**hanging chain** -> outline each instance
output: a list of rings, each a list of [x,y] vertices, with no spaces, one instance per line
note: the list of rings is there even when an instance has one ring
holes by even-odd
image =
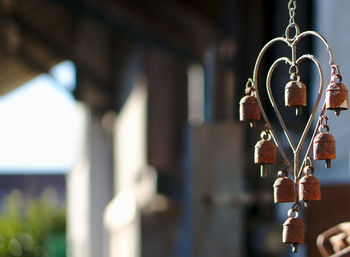
[[[295,24],[295,11],[297,7],[296,2],[296,0],[290,0],[288,4],[289,14],[290,17],[289,24]]]

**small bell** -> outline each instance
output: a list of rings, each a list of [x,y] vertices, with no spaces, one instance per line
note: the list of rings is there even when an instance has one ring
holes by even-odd
[[[288,172],[285,168],[285,170],[281,171],[278,172],[278,177],[274,183],[273,188],[274,186],[274,202],[277,203],[294,202],[295,200],[295,195],[294,184],[290,178],[288,178]]]
[[[288,213],[288,218],[283,225],[282,239],[283,243],[291,244],[292,248],[292,252],[297,253],[298,249],[298,244],[303,244],[304,242],[305,233],[305,229],[303,221],[299,218],[298,217],[298,211],[294,210],[295,209],[290,209]],[[292,217],[292,212],[296,213],[295,217]]]
[[[307,206],[308,201],[312,201],[321,200],[321,192],[320,181],[312,174],[314,174],[314,170],[313,166],[305,166],[304,171],[303,169],[304,175],[302,178],[299,182],[299,199],[304,202],[305,206]],[[310,174],[308,174],[308,171],[310,171]]]
[[[250,127],[255,127],[255,121],[260,120],[261,116],[260,109],[256,98],[253,93],[253,88],[247,86],[246,91],[246,95],[241,99],[239,104],[240,106],[240,121],[247,121],[250,123]],[[250,82],[248,80],[247,84]]]
[[[267,164],[272,164],[276,162],[276,147],[274,143],[271,139],[271,135],[269,131],[267,130],[266,130],[261,133],[261,136],[262,140],[258,141],[256,145],[255,144],[254,160],[256,164],[260,164],[261,166],[260,176],[264,178],[267,176]],[[266,139],[264,138],[267,137]]]
[[[334,137],[329,133],[329,129],[328,125],[321,125],[319,129],[319,133],[317,135],[314,139],[313,144],[313,155],[315,160],[325,160],[326,162],[326,166],[327,168],[331,168],[331,161],[332,159],[336,159],[336,142]],[[326,128],[327,131],[324,133],[322,132],[322,128]]]
[[[339,70],[337,66],[332,66],[332,70],[333,70],[331,79],[331,83],[328,86],[326,90],[326,99],[325,97],[326,108],[329,110],[334,110],[336,115],[339,116],[341,110],[346,110],[349,108],[348,91],[346,87],[342,82],[342,77],[339,73]],[[339,82],[335,82],[335,79],[339,79]]]
[[[296,116],[301,115],[302,110],[301,108],[306,106],[307,104],[307,100],[306,87],[304,83],[298,80],[291,80],[286,84],[285,89],[285,106],[292,107],[296,107]]]

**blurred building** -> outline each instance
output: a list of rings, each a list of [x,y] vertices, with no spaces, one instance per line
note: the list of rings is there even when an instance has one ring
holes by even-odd
[[[66,194],[65,177],[60,171],[58,174],[44,175],[22,175],[0,175],[0,204],[3,205],[4,197],[9,195],[13,190],[18,190],[27,197],[37,198],[46,190],[50,188],[56,193],[57,199],[61,202],[65,202],[66,198]]]

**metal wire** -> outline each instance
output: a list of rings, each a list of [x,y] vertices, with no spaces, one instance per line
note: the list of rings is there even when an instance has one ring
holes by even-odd
[[[263,118],[270,133],[272,138],[281,154],[284,162],[289,169],[293,171],[293,175],[296,185],[301,177],[303,168],[307,159],[310,155],[314,139],[321,124],[320,118],[316,124],[316,125],[301,165],[299,166],[299,158],[300,152],[317,112],[322,95],[324,91],[324,77],[323,70],[319,62],[315,56],[308,54],[306,54],[298,58],[296,52],[297,45],[301,39],[307,36],[313,36],[321,40],[324,44],[329,54],[329,63],[331,66],[331,73],[333,74],[339,70],[334,63],[334,57],[332,49],[326,39],[321,35],[314,31],[308,31],[301,33],[295,21],[295,17],[296,1],[290,0],[288,6],[290,17],[290,23],[287,27],[285,33],[285,37],[278,37],[271,40],[263,47],[258,56],[254,67],[253,76],[250,80]],[[291,136],[285,124],[274,99],[271,88],[271,80],[273,72],[280,63],[284,63],[290,66],[290,74],[295,76],[299,76],[298,65],[303,61],[308,59],[312,61],[316,66],[320,77],[318,94],[315,105],[309,117],[307,124],[297,145],[293,141]],[[287,57],[282,57],[276,60],[269,69],[266,79],[266,88],[269,99],[280,124],[290,146],[293,152],[294,161],[292,165],[287,156],[285,151],[280,143],[272,126],[265,112],[260,99],[258,87],[258,80],[259,68],[264,55],[269,48],[277,42],[282,42],[288,45],[291,49],[291,58]],[[324,103],[321,109],[320,117],[324,115],[326,109]],[[290,31],[293,27],[295,30],[295,35],[290,38]],[[297,193],[296,203],[299,203],[299,198]]]
[[[314,170],[311,157],[311,152],[315,138],[319,130],[323,127],[327,129],[327,118],[325,115],[326,107],[326,103],[324,102],[321,109],[320,114],[314,129],[301,165],[299,165],[300,152],[310,131],[312,123],[316,116],[324,90],[324,75],[322,67],[315,56],[308,54],[297,57],[297,45],[305,36],[312,36],[317,38],[323,42],[329,54],[329,61],[332,84],[336,78],[341,82],[342,78],[339,71],[339,67],[334,62],[334,57],[332,49],[326,39],[321,35],[314,31],[306,31],[301,33],[298,26],[295,22],[295,11],[297,7],[296,0],[290,0],[288,4],[289,14],[289,23],[285,31],[285,36],[274,38],[265,45],[260,52],[256,60],[252,78],[248,78],[247,87],[250,95],[255,95],[262,116],[265,122],[265,127],[263,132],[271,138],[274,142],[282,156],[283,160],[279,165],[278,176],[288,175],[288,169],[293,174],[295,191],[295,202],[292,207],[288,212],[288,216],[297,218],[302,208],[299,195],[299,184],[304,168],[306,175],[309,169],[313,175]],[[274,71],[279,64],[283,63],[289,65],[289,69],[290,79],[300,81],[299,65],[305,60],[311,60],[317,69],[319,74],[319,89],[316,101],[303,132],[297,145],[293,140],[283,119],[277,106],[271,90],[271,79]],[[279,42],[286,44],[291,50],[291,57],[281,57],[274,61],[269,70],[266,77],[266,91],[271,104],[286,138],[293,153],[293,165],[289,160],[263,108],[259,94],[259,68],[262,60],[267,50],[273,45]],[[294,243],[292,252],[297,252]],[[290,33],[294,29],[294,36]],[[286,168],[281,170],[283,164]]]

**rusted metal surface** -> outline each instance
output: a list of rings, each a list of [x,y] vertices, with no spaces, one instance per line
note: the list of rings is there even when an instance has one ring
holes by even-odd
[[[330,85],[327,87],[326,92],[326,108],[329,110],[334,110],[336,114],[336,115],[340,115],[340,111],[342,110],[346,110],[349,108],[348,91],[346,87],[342,82],[342,77],[339,72],[339,69],[336,65],[332,70],[332,74],[331,81]],[[335,82],[336,79],[339,79],[339,82]]]
[[[245,95],[240,101],[240,121],[245,121],[249,122],[251,127],[255,126],[255,122],[256,120],[260,120],[261,116],[259,107],[257,101],[255,97],[250,95]]]
[[[334,137],[329,133],[329,129],[328,125],[321,125],[319,129],[319,132],[315,138],[313,142],[313,155],[315,160],[326,160],[326,167],[329,168],[331,167],[331,161],[332,159],[336,159],[336,142]],[[324,132],[322,132],[322,128],[324,128],[328,131]]]
[[[284,170],[285,171],[279,171],[278,173],[278,177],[274,183],[273,188],[274,186],[274,201],[275,203],[294,202],[295,200],[295,194],[294,185],[293,181],[289,178],[288,177],[288,171]]]
[[[255,144],[254,161],[257,164],[261,164],[261,177],[266,177],[267,175],[267,165],[265,164],[274,164],[276,161],[276,147],[274,143],[271,139],[271,136],[268,131],[263,131],[262,135],[261,133],[262,140],[258,141],[256,145]]]
[[[304,175],[300,181],[299,182],[299,199],[306,202],[309,201],[321,200],[321,192],[320,181],[313,175],[314,173],[314,168],[311,166],[306,166],[304,169]],[[310,171],[310,174],[308,174],[308,171]]]
[[[288,218],[283,225],[282,241],[287,244],[291,244],[293,248],[292,252],[297,252],[298,244],[302,244],[304,243],[305,235],[305,227],[303,221],[299,218],[298,217],[298,212],[295,210],[291,209],[288,213]],[[297,214],[296,215],[295,217],[291,217],[293,212]]]
[[[296,81],[292,80],[293,81],[288,82],[285,87],[285,106],[298,108],[295,110],[297,110],[296,114],[299,115],[301,114],[301,107],[305,107],[307,104],[307,98],[306,87],[304,83],[300,81]]]

